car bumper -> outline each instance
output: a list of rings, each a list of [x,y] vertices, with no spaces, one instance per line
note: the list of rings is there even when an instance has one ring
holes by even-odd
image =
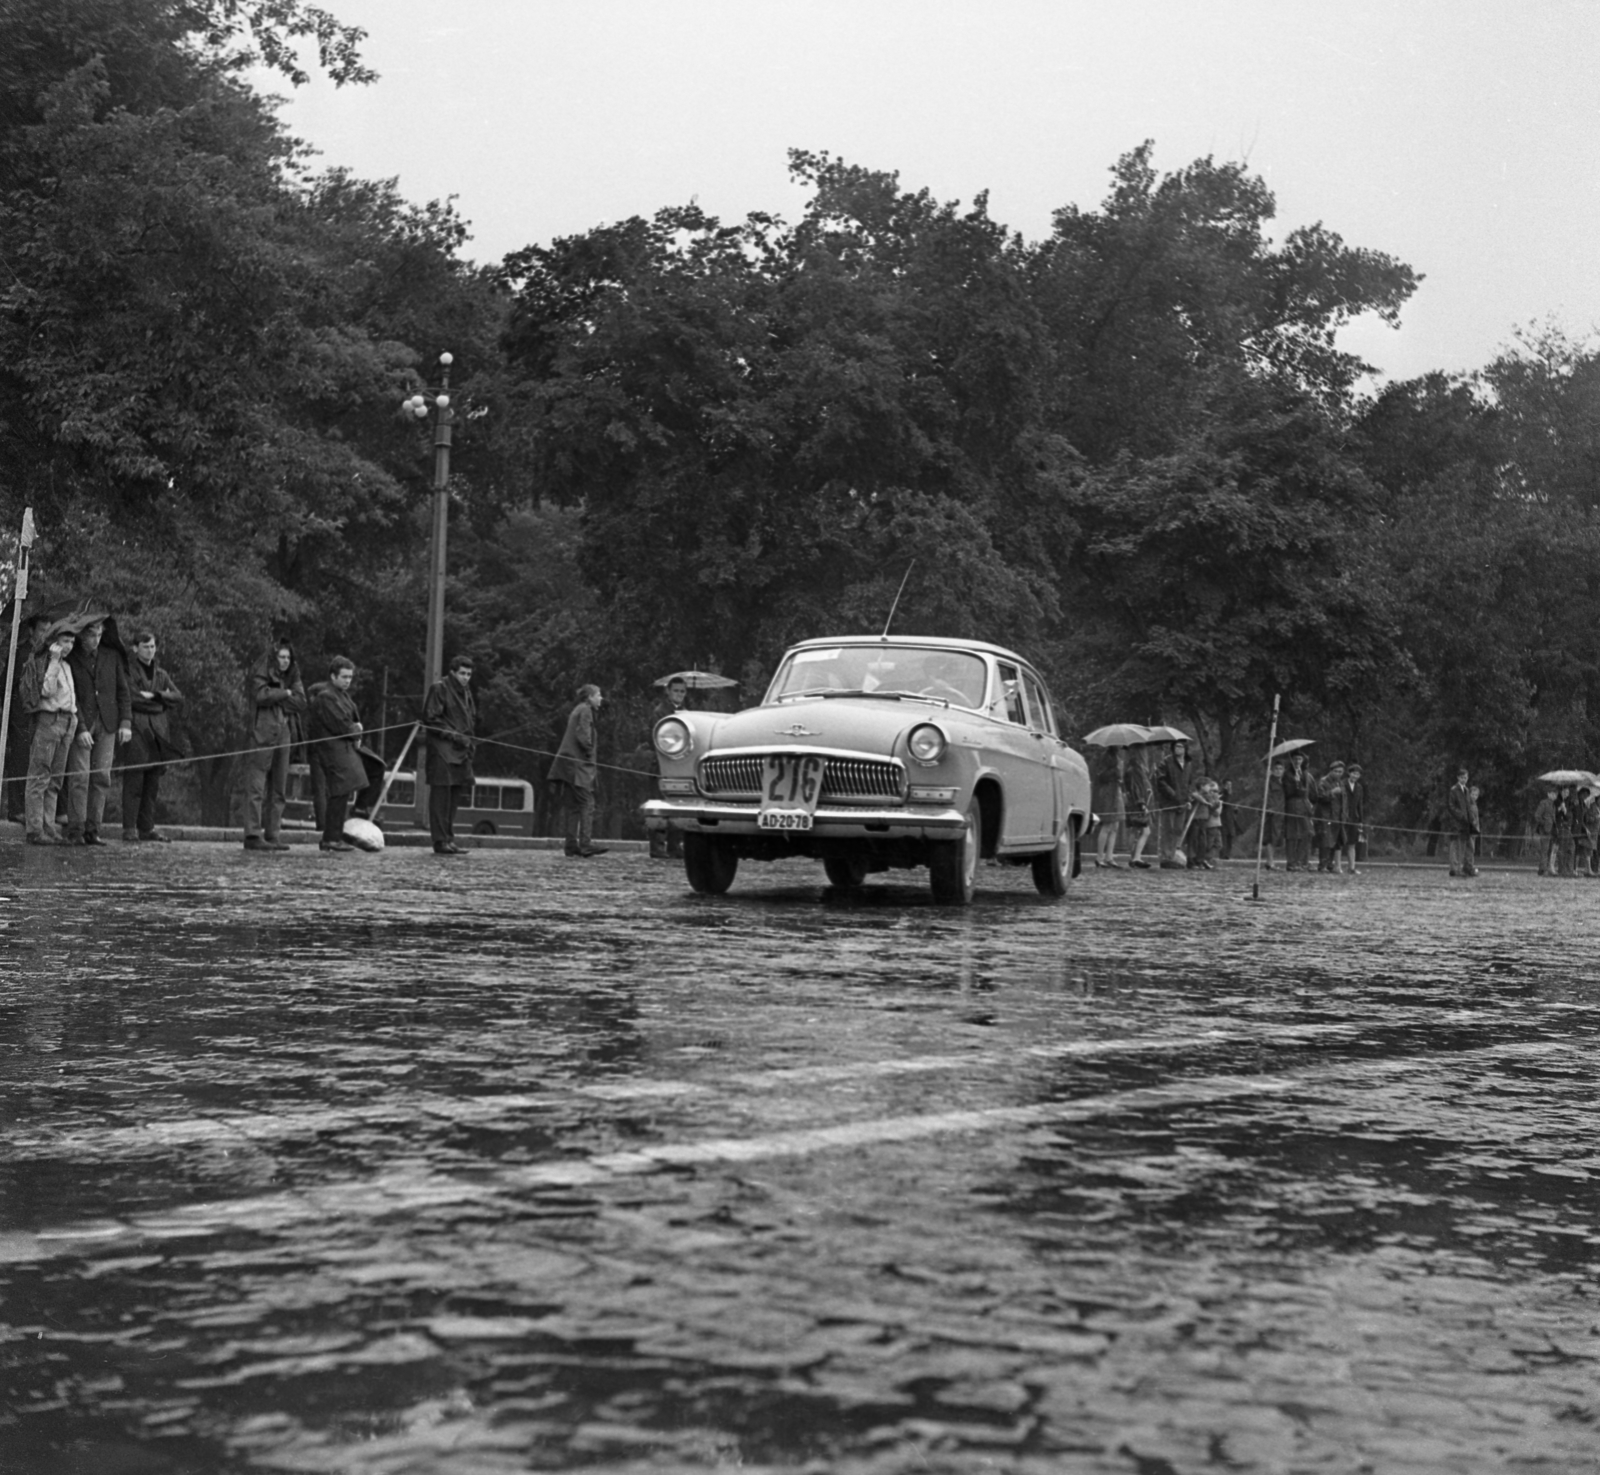
[[[878,809],[853,806],[848,808],[818,807],[810,831],[762,830],[758,825],[759,810],[752,804],[733,805],[702,801],[656,799],[644,802],[642,812],[647,830],[664,830],[670,822],[678,830],[733,835],[758,835],[774,837],[786,834],[813,839],[906,839],[949,840],[962,836],[967,820],[962,811],[942,806],[897,807]]]

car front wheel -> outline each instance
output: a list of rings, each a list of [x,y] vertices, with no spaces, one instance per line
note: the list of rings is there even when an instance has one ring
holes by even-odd
[[[1031,862],[1036,887],[1041,895],[1058,898],[1066,894],[1072,880],[1075,863],[1075,836],[1070,824],[1066,824],[1051,851],[1035,856]]]
[[[965,905],[972,901],[975,891],[975,878],[981,840],[981,809],[975,797],[968,805],[964,833],[959,839],[936,843],[929,864],[931,888],[934,901],[941,905]]]
[[[727,891],[735,876],[739,859],[727,843],[715,837],[696,832],[690,832],[683,835],[683,852],[687,878],[692,889],[703,894],[721,894]]]

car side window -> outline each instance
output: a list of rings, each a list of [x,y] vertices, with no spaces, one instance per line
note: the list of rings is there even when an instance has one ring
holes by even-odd
[[[1033,730],[1055,735],[1055,728],[1048,698],[1038,678],[1030,671],[1024,674],[1024,683],[1031,720],[1029,725]]]
[[[996,715],[1005,721],[1021,726],[1027,726],[1027,718],[1023,695],[1020,669],[1011,663],[999,662],[997,668],[999,679],[1000,693],[996,703]]]

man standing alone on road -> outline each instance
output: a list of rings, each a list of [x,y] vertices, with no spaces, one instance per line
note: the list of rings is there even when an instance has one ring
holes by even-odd
[[[132,735],[131,697],[124,655],[113,627],[108,638],[106,620],[97,618],[83,628],[69,662],[73,674],[78,712],[78,731],[68,755],[66,781],[69,818],[65,843],[103,846],[99,832],[110,787],[112,763],[117,747],[127,743]]]
[[[1451,827],[1450,840],[1450,876],[1477,876],[1477,868],[1473,858],[1473,836],[1477,828],[1476,806],[1470,794],[1468,784],[1468,770],[1463,767],[1458,770],[1455,785],[1448,791],[1446,808]]]
[[[426,779],[429,789],[429,826],[435,854],[458,856],[465,852],[454,842],[454,818],[461,803],[469,798],[476,778],[471,764],[475,748],[476,709],[470,686],[474,665],[469,657],[458,654],[449,663],[447,675],[431,687],[424,702],[422,721],[428,740]]]
[[[592,830],[597,774],[597,741],[595,715],[604,700],[600,688],[592,684],[586,684],[578,689],[576,704],[570,713],[561,746],[548,774],[548,782],[554,807],[561,814],[565,838],[564,852],[568,857],[589,857],[604,853],[607,847],[592,844]]]

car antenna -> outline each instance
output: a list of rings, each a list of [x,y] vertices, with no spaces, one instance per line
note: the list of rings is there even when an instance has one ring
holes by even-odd
[[[910,575],[915,565],[915,559],[913,558],[906,571],[891,607],[880,639],[886,640],[893,617]]]

